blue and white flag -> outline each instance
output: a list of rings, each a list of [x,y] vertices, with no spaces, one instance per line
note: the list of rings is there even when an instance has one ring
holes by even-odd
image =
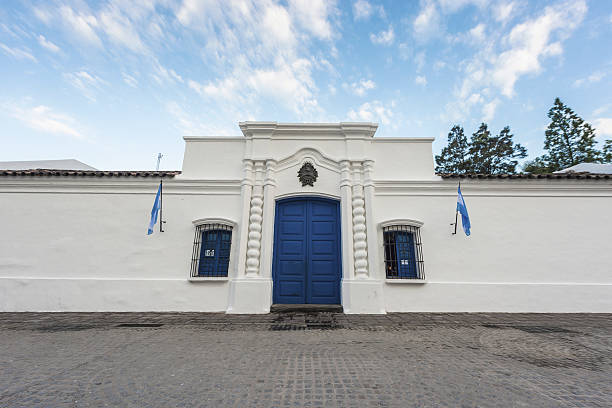
[[[161,186],[161,182],[155,198],[155,199],[151,213],[151,217],[147,233],[147,235],[151,235],[154,231],[154,227],[157,222],[159,210],[160,210],[160,204]]]
[[[466,205],[459,186],[458,189],[457,206],[457,210],[461,215],[463,229],[467,237],[470,235],[470,230],[471,226],[469,217]]]

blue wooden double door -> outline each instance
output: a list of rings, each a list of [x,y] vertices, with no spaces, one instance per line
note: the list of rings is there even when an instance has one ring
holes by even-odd
[[[340,213],[338,201],[320,198],[292,198],[278,201],[276,207],[273,258],[273,301],[277,304],[340,304],[341,257],[340,234]]]

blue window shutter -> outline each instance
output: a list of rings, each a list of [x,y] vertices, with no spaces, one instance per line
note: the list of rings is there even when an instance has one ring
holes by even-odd
[[[414,238],[411,232],[404,231],[396,232],[396,247],[399,277],[408,278],[417,278],[416,259],[415,253]]]
[[[228,276],[228,269],[231,250],[231,242],[232,230],[206,230],[202,232],[201,239],[200,262],[199,260],[198,276],[219,277],[223,277]]]

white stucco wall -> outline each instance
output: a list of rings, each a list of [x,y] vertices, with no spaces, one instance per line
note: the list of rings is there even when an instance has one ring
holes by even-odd
[[[29,177],[0,180],[0,207],[2,211],[3,232],[0,239],[0,311],[161,311],[165,310],[226,311],[228,299],[228,282],[190,282],[189,278],[194,230],[192,220],[212,215],[238,221],[240,214],[239,185],[179,182],[165,179],[163,215],[166,232],[145,236],[158,180],[146,179],[90,179],[63,177],[43,180]]]
[[[434,174],[430,139],[398,138],[371,138],[376,128],[374,124],[323,124],[301,125],[266,123],[241,123],[244,136],[237,138],[187,138],[183,174],[164,181],[164,234],[144,235],[159,180],[139,177],[0,177],[1,234],[0,239],[0,311],[219,311],[261,313],[270,309],[272,284],[272,240],[275,199],[298,195],[331,197],[341,201],[343,260],[343,304],[347,313],[376,313],[406,311],[612,312],[612,259],[610,233],[612,226],[612,180],[463,180],[462,189],[472,221],[472,237],[451,234],[455,206],[457,181],[441,179]],[[381,223],[396,219],[420,220],[426,281],[403,283],[385,281]],[[235,223],[228,280],[189,279],[195,220],[202,218],[223,218]],[[367,232],[368,270],[357,271],[353,251],[355,208],[365,207]],[[305,161],[313,162],[320,176],[313,187],[300,185],[296,172]],[[259,240],[257,268],[250,272],[245,269],[248,250]]]
[[[473,235],[466,237],[459,226],[457,235],[451,235],[456,199],[456,182],[444,181],[417,186],[379,187],[376,202],[377,223],[396,218],[412,218],[424,222],[421,233],[425,266],[426,283],[420,285],[393,283],[385,284],[385,305],[387,311],[458,311],[543,312],[612,312],[612,260],[610,232],[612,225],[612,187],[609,182],[566,180],[462,181],[462,191],[468,207]],[[383,233],[379,230],[379,242]]]

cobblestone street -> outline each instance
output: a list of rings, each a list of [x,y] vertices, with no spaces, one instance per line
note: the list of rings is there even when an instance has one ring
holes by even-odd
[[[575,407],[612,406],[612,315],[546,314],[390,314],[383,316],[360,316],[329,313],[288,313],[251,316],[191,313],[97,313],[0,313],[0,407],[359,407],[456,406]]]

